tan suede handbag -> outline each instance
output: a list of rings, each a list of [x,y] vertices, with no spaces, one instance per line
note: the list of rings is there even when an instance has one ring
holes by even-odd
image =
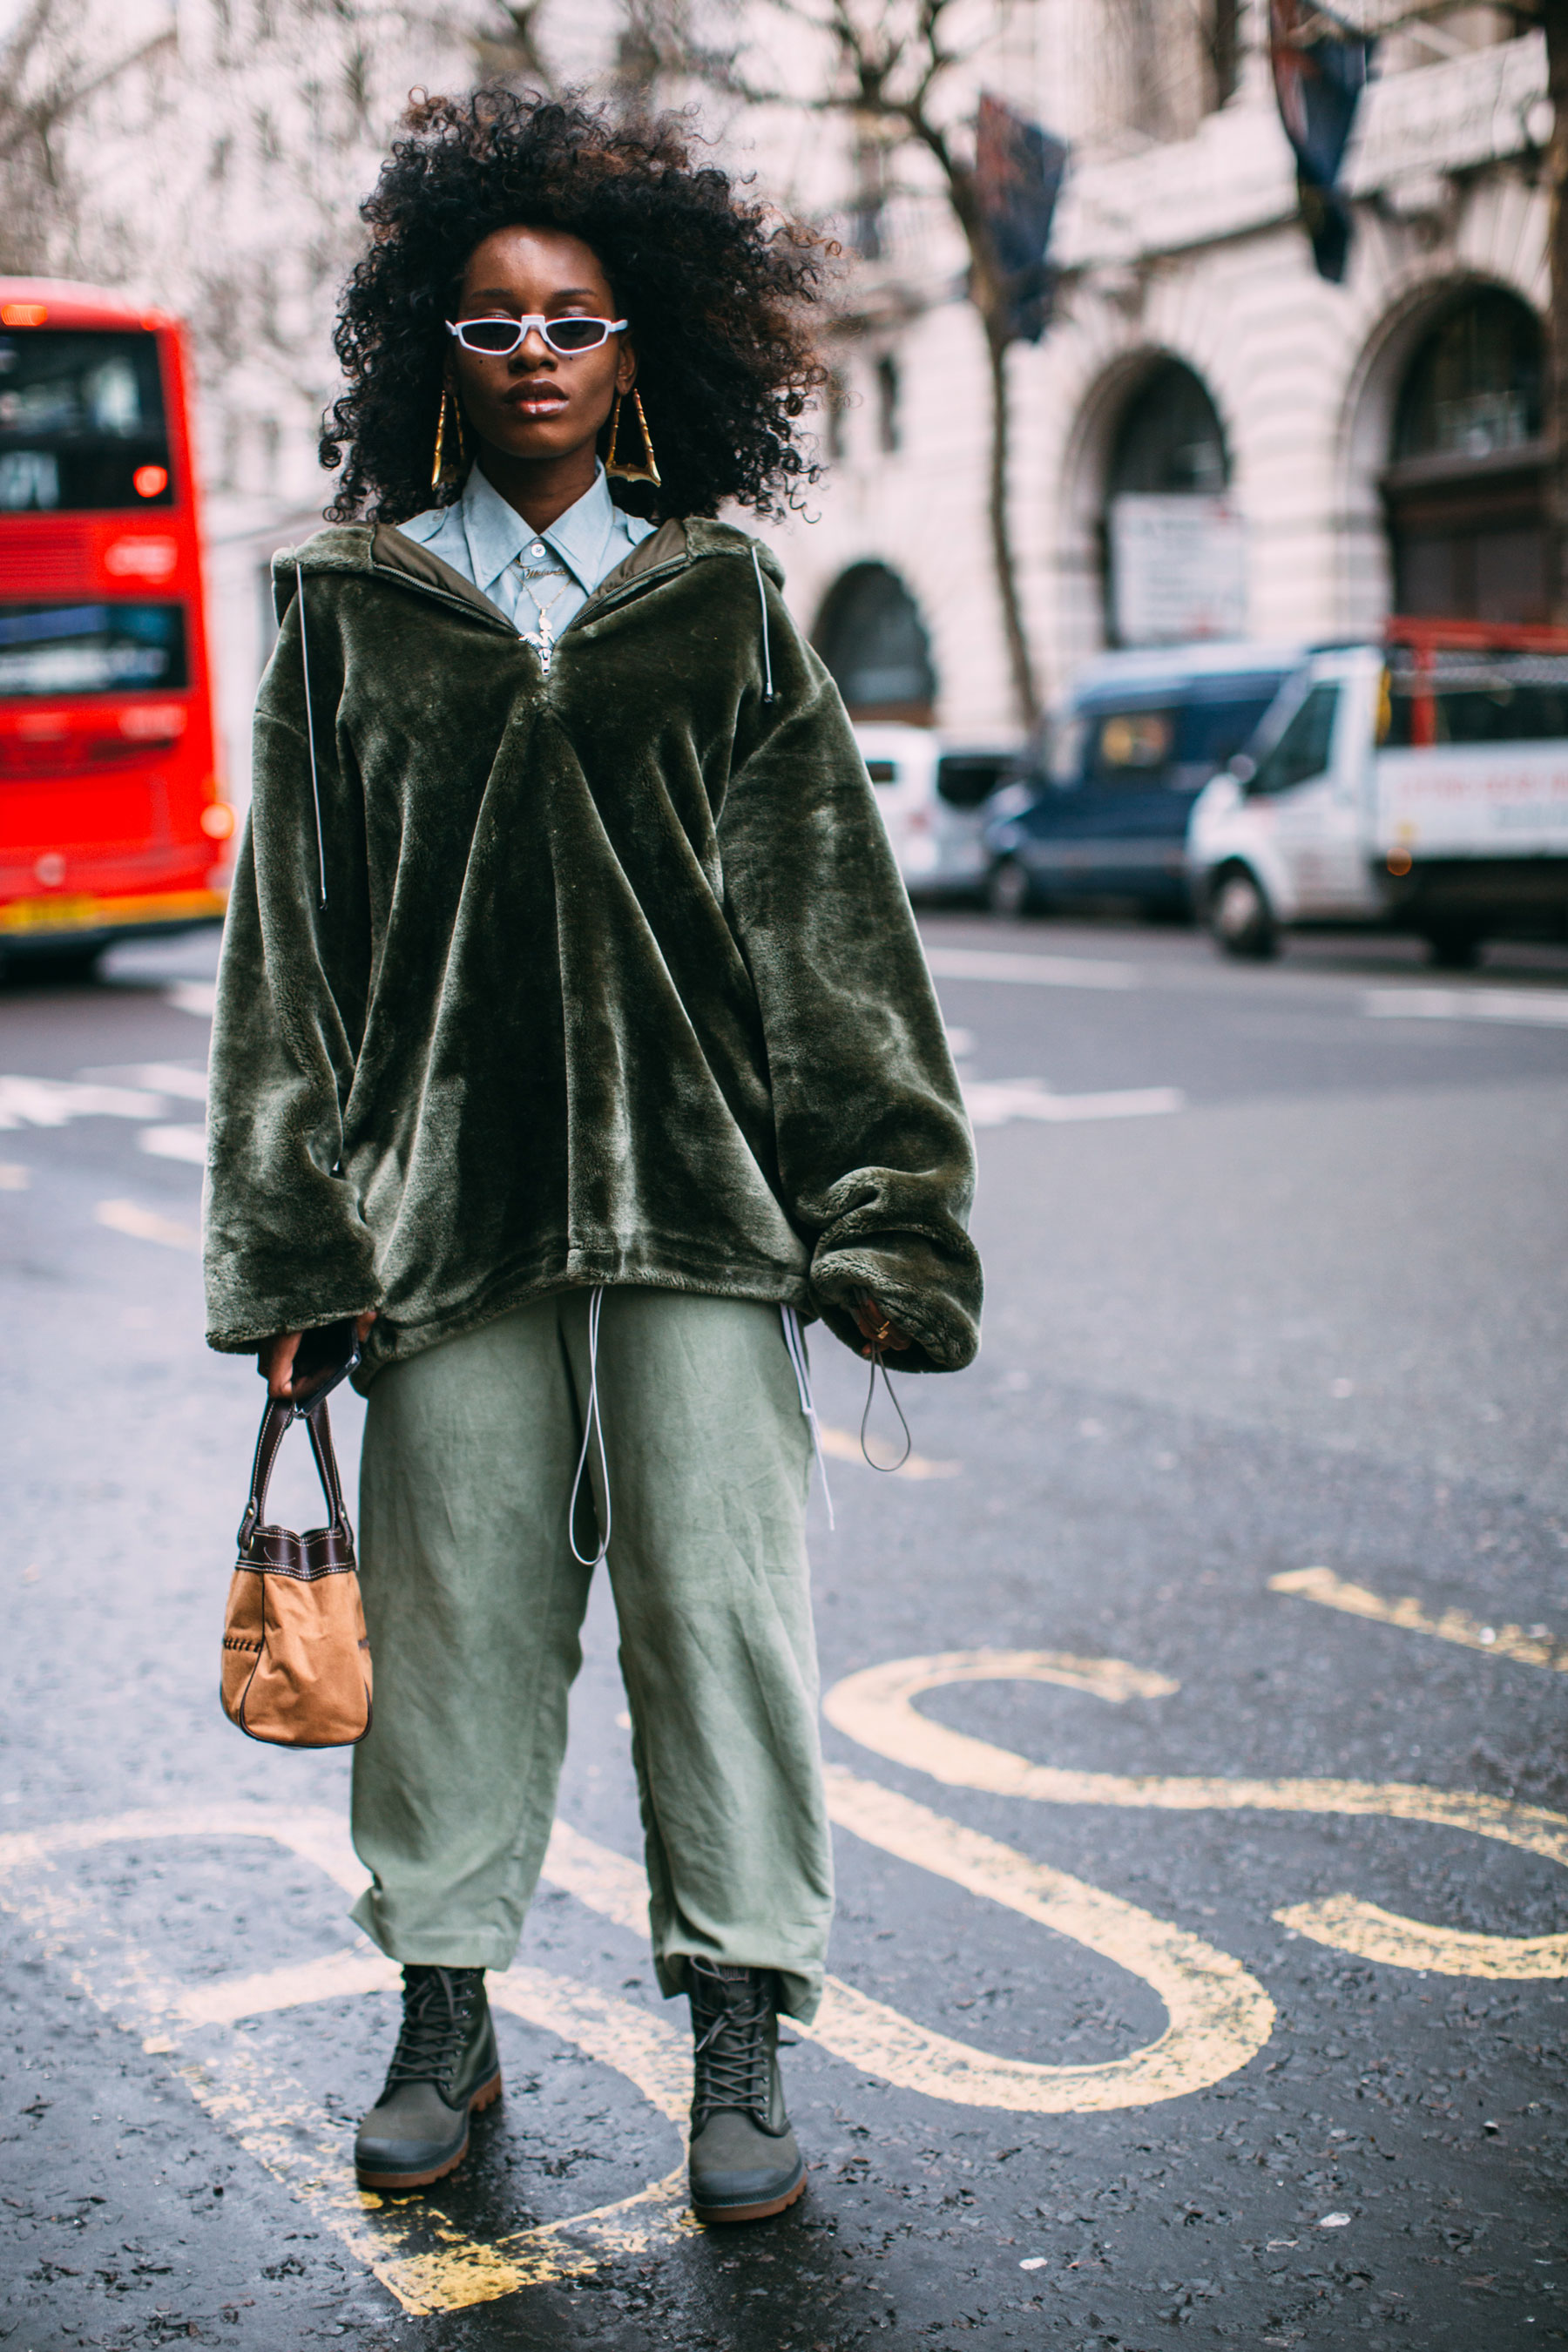
[[[324,1395],[301,1404],[269,1401],[261,1421],[247,1509],[238,1532],[238,1555],[229,1591],[223,1639],[221,1697],[227,1717],[252,1738],[305,1749],[355,1744],[369,1731],[372,1713],[372,1664],[356,1569],[353,1530],[346,1517]],[[294,1420],[304,1420],[331,1517],[330,1525],[301,1534],[265,1522],[267,1487],[281,1439]]]

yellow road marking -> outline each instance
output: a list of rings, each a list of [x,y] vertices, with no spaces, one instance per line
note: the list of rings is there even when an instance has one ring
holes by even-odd
[[[174,2005],[179,2021],[191,2027],[232,2023],[239,2020],[318,2001],[396,1988],[401,1979],[397,1964],[374,1950],[345,1948],[330,1956],[244,1977],[227,1978],[191,1987],[179,1994]]]
[[[884,1474],[916,1480],[949,1477],[959,1475],[963,1465],[957,1462],[930,1459],[912,1451],[898,1469]],[[853,1433],[824,1425],[819,1432],[823,1452],[831,1457],[870,1467],[875,1465],[866,1464],[858,1435]]]
[[[212,2055],[205,2034],[243,2017],[390,1986],[395,1968],[373,1950],[349,1947],[313,1961],[203,1985],[179,1987],[120,1938],[105,1952],[104,1923],[56,1868],[70,1854],[132,1839],[266,1837],[286,1845],[351,1893],[363,1883],[343,1822],[327,1811],[232,1804],[148,1811],[0,1837],[0,1876],[30,1870],[37,1883],[7,1900],[100,2006],[145,2032],[144,2047],[170,2053],[195,2098],[415,2313],[463,2309],[536,2285],[590,2274],[606,2257],[647,2250],[688,2226],[680,2166],[611,2205],[484,2243],[463,2235],[433,2200],[385,2200],[353,2187],[344,2130],[256,2050],[230,2041]],[[935,2032],[831,1977],[817,2018],[801,2031],[840,2059],[901,2088],[952,2104],[1035,2113],[1107,2111],[1182,2095],[1227,2077],[1266,2044],[1275,2018],[1268,1994],[1235,1958],[1175,1926],[852,1773],[828,1772],[832,1818],[858,1837],[1080,1944],[1144,1981],[1167,2009],[1166,2031],[1144,2048],[1094,2066],[1053,2066],[999,2056]],[[1123,1662],[1051,1652],[968,1652],[899,1661],[846,1678],[826,1696],[828,1719],[878,1753],[952,1785],[1058,1803],[1377,1815],[1466,1830],[1561,1863],[1568,1862],[1568,1818],[1484,1796],[1392,1783],[1120,1776],[1047,1767],[922,1717],[913,1700],[946,1684],[1005,1678],[1052,1682],[1117,1704],[1173,1693],[1171,1678]],[[690,2079],[686,2038],[647,2010],[543,1971],[519,1967],[491,1979],[495,2004],[618,2071],[667,2124],[679,2125]],[[1363,1958],[1444,1973],[1515,1979],[1568,1975],[1568,1936],[1509,1938],[1435,1928],[1338,1895],[1274,1914],[1288,1927]],[[646,1934],[647,1886],[637,1864],[558,1822],[543,1874],[628,1934]]]
[[[1461,1610],[1449,1609],[1433,1617],[1416,1597],[1409,1596],[1391,1600],[1342,1579],[1326,1567],[1319,1566],[1283,1573],[1269,1579],[1269,1590],[1306,1599],[1359,1617],[1440,1638],[1453,1643],[1562,1672],[1568,1672],[1568,1643],[1554,1642],[1542,1629],[1526,1630],[1516,1624],[1486,1625]]]
[[[1347,1896],[1334,1896],[1279,1910],[1273,1916],[1281,1924],[1321,1943],[1368,1959],[1412,1969],[1500,1980],[1526,1980],[1568,1976],[1568,1935],[1512,1938],[1428,1927]]]
[[[854,2066],[905,2090],[952,2103],[1029,2113],[1105,2111],[1181,2095],[1233,2074],[1268,2041],[1274,2011],[1266,1993],[1236,1960],[1174,1927],[849,1773],[828,1769],[828,1811],[840,1825],[883,1849],[1086,1945],[1141,1978],[1166,2005],[1172,2022],[1158,2041],[1128,2057],[1089,2066],[1056,2066],[1001,2057],[931,2030],[829,1975],[816,2018],[794,2029]],[[647,1933],[647,1888],[642,1868],[557,1822],[544,1864],[544,1876],[633,1935]],[[1111,1697],[1163,1694],[1177,1687],[1166,1678],[1116,1662],[1054,1657],[1050,1675]]]
[[[130,1236],[182,1250],[195,1251],[200,1248],[200,1235],[195,1228],[159,1214],[134,1202],[121,1200],[99,1202],[94,1214],[99,1224]]]
[[[144,1953],[110,1936],[95,1906],[57,1873],[56,1861],[114,1843],[173,1837],[272,1839],[356,1894],[364,1880],[341,1819],[322,1811],[283,1812],[255,1805],[218,1805],[160,1812],[148,1811],[0,1838],[0,1878],[31,1869],[39,1881],[5,1899],[100,2008],[137,2027],[153,2027],[142,2045],[171,2054],[193,2095],[255,2158],[304,2201],[409,2312],[457,2310],[537,2285],[590,2274],[608,2257],[642,2252],[686,2225],[683,2165],[610,2205],[484,2243],[468,2238],[445,2220],[437,2197],[391,2201],[355,2188],[344,2132],[283,2072],[241,2043],[228,2042],[216,2056],[183,2039],[216,2023],[396,1982],[396,1967],[365,1948],[345,1949],[313,1962],[192,1988],[172,1984]],[[622,2073],[666,2121],[679,2123],[690,2093],[687,2040],[658,2017],[616,1997],[526,1968],[490,1979],[492,2002]],[[582,1840],[580,1861],[599,1865],[606,1883],[634,1867]]]
[[[808,2033],[836,2054],[904,2088],[952,2103],[1027,2113],[1101,2112],[1180,2096],[1221,2081],[1249,2062],[1268,2040],[1276,2012],[1264,1989],[1235,1958],[1167,1922],[839,1768],[827,1768],[828,1807],[833,1820],[879,1848],[1076,1941],[1144,1980],[1163,2002],[1171,2021],[1157,2041],[1126,2057],[1089,2065],[1050,2065],[996,2056],[920,2027],[882,2005],[835,1982]]]
[[[1185,1811],[1217,1809],[1381,1817],[1459,1830],[1499,1841],[1561,1864],[1568,1864],[1568,1816],[1479,1793],[1408,1784],[1306,1780],[1253,1780],[1203,1777],[1122,1776],[1045,1766],[934,1722],[917,1712],[914,1698],[950,1682],[986,1679],[984,1652],[900,1660],[847,1677],[827,1693],[823,1709],[834,1725],[874,1752],[951,1785],[1051,1803]],[[1444,1974],[1555,1978],[1568,1973],[1568,1939],[1477,1936],[1403,1919],[1347,1895],[1305,1908],[1317,1939],[1392,1967],[1420,1966]],[[1063,1661],[1058,1653],[994,1653],[994,1678],[1063,1681]],[[1299,1913],[1273,1915],[1289,1926],[1299,1926]],[[1474,1962],[1483,1949],[1490,1962],[1483,1971]],[[1098,1696],[1116,1696],[1110,1681]]]
[[[22,1192],[28,1189],[30,1182],[30,1170],[25,1163],[0,1162],[0,1191]]]

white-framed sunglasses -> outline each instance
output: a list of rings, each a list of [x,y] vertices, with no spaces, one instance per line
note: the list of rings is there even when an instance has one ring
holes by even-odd
[[[549,348],[559,356],[577,356],[600,348],[612,334],[626,331],[629,321],[582,317],[549,319],[540,313],[519,318],[493,316],[447,323],[447,331],[465,350],[484,356],[509,356],[520,348],[531,330],[537,329]]]

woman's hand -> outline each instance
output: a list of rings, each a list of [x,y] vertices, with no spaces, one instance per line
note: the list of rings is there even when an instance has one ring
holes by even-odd
[[[863,1357],[871,1358],[875,1352],[902,1351],[908,1349],[912,1343],[909,1336],[892,1322],[874,1298],[868,1297],[855,1310],[857,1325],[868,1344],[860,1349]]]
[[[294,1402],[292,1370],[295,1358],[304,1335],[301,1330],[277,1336],[264,1353],[269,1399],[281,1402]],[[368,1310],[357,1318],[355,1328],[358,1338],[363,1343],[376,1318],[376,1310]]]

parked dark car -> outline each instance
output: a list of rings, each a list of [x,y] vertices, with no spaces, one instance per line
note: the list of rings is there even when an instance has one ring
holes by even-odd
[[[1248,740],[1283,681],[1306,657],[1302,647],[1226,643],[1109,655],[1089,666],[1034,749],[1030,772],[994,796],[985,833],[990,904],[1003,914],[1093,901],[1131,902],[1150,916],[1181,916],[1192,911],[1184,843],[1190,810],[1202,787]]]

